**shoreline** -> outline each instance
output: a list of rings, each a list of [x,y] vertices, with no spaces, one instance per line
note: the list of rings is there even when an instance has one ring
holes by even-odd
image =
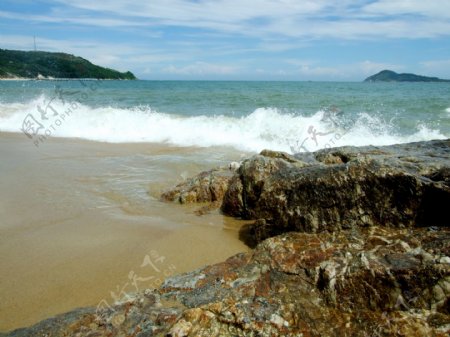
[[[91,78],[22,78],[16,77],[18,78],[0,78],[0,81],[81,81],[79,80],[86,81],[123,81],[127,81],[131,79],[111,79]]]
[[[180,174],[189,175],[216,162],[226,162],[234,157],[231,152],[215,153],[216,149],[180,148],[148,143],[114,144],[67,138],[52,138],[38,149],[21,133],[0,133],[0,151],[7,159],[0,163],[0,182],[3,187],[0,193],[0,214],[2,221],[0,228],[0,250],[2,257],[0,272],[4,276],[0,282],[0,332],[29,325],[76,307],[96,305],[105,298],[112,302],[111,293],[117,294],[128,282],[125,290],[132,291],[130,276],[132,272],[143,280],[138,289],[159,284],[164,273],[181,273],[220,261],[236,253],[246,251],[247,247],[238,238],[239,227],[244,223],[214,212],[198,217],[191,206],[180,206],[159,202],[159,193],[181,181]],[[149,265],[141,267],[147,256],[165,259],[154,269]]]

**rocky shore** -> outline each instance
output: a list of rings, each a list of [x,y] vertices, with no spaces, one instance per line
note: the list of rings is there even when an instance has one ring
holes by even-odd
[[[201,173],[162,195],[163,200],[179,203],[199,203],[199,215],[219,206],[224,214],[255,221],[241,230],[242,239],[255,247],[251,252],[234,256],[221,263],[169,278],[157,289],[149,289],[113,306],[79,309],[42,322],[30,328],[21,329],[0,336],[322,336],[447,336],[450,332],[450,186],[450,139],[380,147],[344,147],[291,156],[285,153],[265,151],[229,168],[221,168]]]

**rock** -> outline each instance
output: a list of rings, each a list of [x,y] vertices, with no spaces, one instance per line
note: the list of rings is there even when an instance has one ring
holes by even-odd
[[[190,332],[192,329],[192,324],[189,322],[187,322],[183,319],[177,322],[170,330],[168,334],[169,336],[174,337],[183,337],[188,336]]]
[[[167,279],[159,289],[138,294],[130,301],[100,310],[82,309],[39,323],[33,327],[8,333],[7,337],[36,336],[183,336],[187,337],[212,336],[400,336],[447,336],[450,331],[449,294],[450,264],[439,262],[443,256],[447,256],[450,243],[450,230],[446,228],[430,231],[425,228],[401,229],[381,227],[362,228],[357,227],[335,233],[288,233],[268,239],[258,245],[253,252],[239,254],[221,263]],[[421,252],[433,249],[432,259],[421,260]]]
[[[197,203],[216,203],[218,208],[221,203],[229,182],[232,176],[232,172],[229,169],[218,168],[203,172],[194,177],[189,179],[166,192],[162,194],[161,199],[165,201],[174,201],[182,204]]]
[[[166,307],[162,305],[160,296],[158,292],[148,290],[142,293],[137,294],[131,299],[123,303],[114,305],[104,305],[103,301],[95,308],[90,308],[80,309],[45,320],[29,328],[19,329],[3,335],[9,337],[39,337],[46,336],[50,337],[69,336],[109,336],[113,337],[126,336],[134,336],[138,337],[151,336],[155,336],[162,333],[167,334],[168,328],[177,322],[183,311],[182,305]]]
[[[418,226],[448,226],[450,222],[450,214],[447,210],[450,200],[450,140],[422,142],[381,147],[346,147],[323,150],[313,153],[315,159],[311,160],[311,154],[298,154],[294,156],[267,151],[243,161],[235,176],[231,180],[221,208],[225,214],[246,219],[259,220],[251,229],[255,238],[259,241],[271,236],[290,231],[308,232],[335,231],[359,227],[380,226],[404,228]]]
[[[240,167],[240,163],[236,162],[231,162],[228,166],[229,170],[234,171],[235,171]]]

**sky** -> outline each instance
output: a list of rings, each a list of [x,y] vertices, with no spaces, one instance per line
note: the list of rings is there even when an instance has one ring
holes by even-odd
[[[0,5],[0,49],[34,50],[34,36],[38,50],[67,52],[87,59],[96,64],[122,71],[131,70],[139,79],[168,80],[268,80],[321,81],[359,81],[384,69],[450,79],[450,0],[157,0],[104,0],[1,0]]]

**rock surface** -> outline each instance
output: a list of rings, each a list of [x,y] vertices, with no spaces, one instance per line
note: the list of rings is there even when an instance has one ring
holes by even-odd
[[[171,189],[165,192],[161,196],[162,201],[168,201],[177,202],[181,204],[198,203],[221,203],[224,195],[228,187],[229,182],[232,176],[232,172],[228,169],[222,168],[218,168],[202,172],[194,177],[190,178]]]
[[[293,156],[266,151],[244,161],[231,181],[222,205],[222,210],[225,214],[246,219],[258,220],[250,230],[257,241],[288,231],[310,232],[335,231],[359,227],[380,226],[403,228],[417,226],[448,226],[450,222],[450,214],[447,209],[450,204],[450,140],[443,140],[382,147],[349,147],[337,148]]]
[[[161,196],[162,201],[174,202],[182,204],[204,204],[193,212],[198,215],[203,215],[217,209],[221,206],[225,193],[228,189],[229,183],[235,170],[239,167],[238,163],[234,162],[227,168],[221,167],[202,172],[194,177],[190,178],[165,192]]]
[[[78,310],[40,323],[33,327],[12,332],[7,337],[38,336],[226,336],[438,336],[448,336],[450,330],[450,231],[446,228],[397,229],[374,227],[347,230],[336,233],[289,233],[268,239],[258,245],[253,252],[237,255],[221,263],[167,279],[159,289],[139,294],[132,299],[110,308]]]

